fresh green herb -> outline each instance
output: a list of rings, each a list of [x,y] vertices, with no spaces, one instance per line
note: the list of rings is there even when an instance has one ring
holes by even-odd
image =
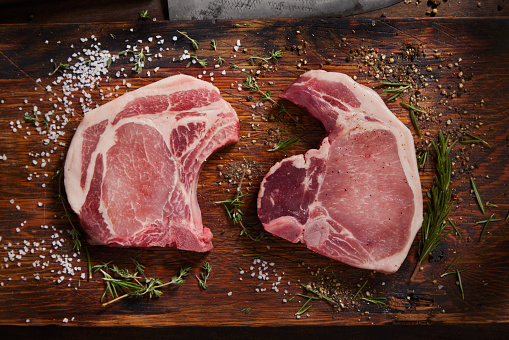
[[[481,197],[474,179],[475,178],[471,177],[470,180],[473,191],[477,202],[483,214],[485,213],[485,210],[482,198]]]
[[[207,290],[208,286],[207,282],[209,279],[211,275],[212,267],[209,263],[209,262],[204,261],[202,267],[201,267],[204,271],[205,272],[201,272],[201,278],[196,275],[195,275],[198,280],[198,283],[201,288],[205,290],[206,288]]]
[[[460,232],[457,228],[454,222],[449,218],[448,219],[449,224],[453,227],[453,228],[459,237],[461,238],[462,236]]]
[[[80,239],[81,235],[80,231],[76,228],[72,221],[71,216],[67,209],[67,202],[65,197],[62,191],[62,183],[61,185],[63,175],[63,171],[59,168],[52,177],[52,179],[58,178],[58,191],[56,204],[60,203],[65,213],[61,217],[67,219],[72,228],[71,232],[70,232],[73,244],[73,250],[78,252],[81,250],[82,244]]]
[[[253,230],[247,226],[243,221],[243,213],[240,208],[245,204],[242,198],[248,194],[242,192],[242,185],[245,175],[245,171],[244,171],[236,191],[236,195],[231,199],[215,202],[215,203],[223,205],[226,210],[229,217],[233,222],[235,226],[236,224],[240,225],[242,229],[240,233],[241,236],[246,236],[252,240],[256,242],[260,242],[266,238],[263,232],[259,232],[257,236],[253,236]]]
[[[493,218],[494,214],[492,214],[486,221],[482,229],[479,240],[480,242],[486,229],[488,225],[492,220],[493,222]]]
[[[241,309],[240,311],[246,313],[244,314],[248,314],[252,309],[251,305],[250,307],[246,307]]]
[[[271,96],[271,92],[270,90],[266,90],[268,91],[261,96],[261,101],[264,102],[270,100],[272,100]]]
[[[243,86],[251,92],[256,92],[260,90],[258,85],[254,77],[250,76],[247,76],[244,81]]]
[[[303,314],[309,310],[312,306],[312,305],[307,306],[311,300],[315,299],[317,299],[313,297],[309,297],[305,303],[302,306],[297,313],[294,314],[297,316],[299,316]]]
[[[216,40],[212,39],[210,43],[212,49],[215,51],[217,50],[217,44]]]
[[[449,154],[455,143],[454,141],[448,148],[449,137],[444,138],[443,134],[440,131],[438,145],[433,143],[437,156],[437,162],[436,166],[437,172],[434,185],[428,193],[429,201],[427,205],[427,212],[425,213],[421,229],[421,239],[419,245],[419,257],[414,271],[409,281],[413,281],[422,263],[450,231],[444,232],[446,224],[444,222],[447,218],[451,209],[451,191],[450,187],[451,179],[451,160]]]
[[[459,255],[458,257],[456,257],[446,269],[444,272],[440,277],[446,276],[446,275],[450,274],[449,271],[450,269],[454,264],[460,257]]]
[[[49,74],[50,76],[56,73],[57,72],[63,73],[63,70],[68,70],[70,69],[70,65],[68,64],[64,64],[60,62],[58,66],[56,63],[54,64],[55,66],[54,70]]]
[[[418,167],[424,169],[427,165],[428,163],[430,150],[426,148],[427,149],[419,150],[417,153],[416,158],[417,156]]]
[[[126,50],[119,52],[119,55],[123,55],[125,54],[132,53],[134,56],[135,62],[132,70],[140,74],[143,69],[145,60],[147,56],[151,56],[152,54],[144,52],[144,48],[140,51]]]
[[[286,103],[282,103],[278,105],[278,113],[281,114],[285,114],[289,116],[295,123],[297,127],[300,127],[300,125],[296,118],[291,115],[288,111],[287,108],[288,104]]]
[[[217,60],[217,63],[220,65],[222,65],[225,61],[226,60],[221,57],[220,56]]]
[[[245,23],[242,25],[247,27],[252,25],[249,23]]]
[[[367,283],[368,282],[367,279],[364,283],[359,289],[353,297],[353,299],[354,299],[360,294]]]
[[[190,62],[189,61],[186,67],[187,68],[191,66],[193,62],[198,64],[205,68],[207,66],[207,62],[206,59],[199,59],[197,55],[193,53],[190,53],[191,58],[192,58]]]
[[[293,135],[289,138],[283,141],[283,138],[284,128],[282,128],[278,143],[274,148],[266,150],[270,152],[278,151],[284,153],[287,158],[288,156],[284,149],[295,144],[299,142],[300,140],[297,136]]]
[[[140,18],[140,19],[145,20],[150,19],[150,16],[148,14],[148,10],[144,10],[140,12],[137,12]]]
[[[483,224],[489,221],[490,222],[497,222],[502,220],[499,218],[493,218],[491,219],[487,219],[475,222],[477,223],[475,224]]]
[[[287,300],[290,302],[296,297],[294,296],[293,296],[289,299]]]
[[[278,59],[283,57],[283,52],[280,50],[276,51],[273,49],[270,53],[270,55],[269,60],[273,60],[277,65],[278,63]]]
[[[147,295],[151,298],[162,296],[161,288],[170,285],[177,285],[183,283],[185,278],[191,270],[190,266],[180,268],[179,275],[173,277],[170,281],[166,282],[156,278],[145,277],[144,267],[133,259],[136,269],[132,274],[128,269],[120,269],[114,264],[110,266],[108,262],[93,267],[96,272],[101,272],[106,285],[105,290],[101,298],[101,303],[109,292],[112,300],[102,304],[105,306],[127,297],[139,297]]]
[[[230,63],[230,68],[236,69],[238,67],[235,63],[231,62]]]
[[[508,220],[509,218],[509,211],[508,214],[506,216],[505,220]]]
[[[456,272],[458,280],[459,285],[461,292],[462,298],[464,301],[464,292],[461,276],[460,272],[457,268],[456,271]]]
[[[460,143],[472,144],[473,143],[481,143],[485,145],[489,148],[491,148],[491,146],[484,140],[467,132],[463,132],[467,135],[474,139],[464,140],[460,141]]]
[[[114,34],[110,33],[110,37],[113,39],[116,39],[116,36]]]
[[[389,101],[393,100],[395,99],[402,94],[406,90],[410,87],[410,85],[405,83],[382,82],[381,82],[377,84],[384,86],[389,86],[393,87],[398,86],[397,88],[384,89],[382,93],[382,95],[392,95],[386,100]]]
[[[315,294],[321,298],[333,304],[334,307],[337,307],[337,303],[335,301],[319,291],[313,288],[309,285],[306,285],[301,283],[301,287]],[[315,299],[317,299],[316,297]]]
[[[88,66],[90,66],[91,62],[92,62],[91,59],[88,59],[84,61],[84,64]]]
[[[499,206],[490,202],[486,202],[485,205],[487,207],[497,207]]]
[[[385,305],[387,304],[383,301],[388,300],[384,297],[363,297],[360,299],[374,304]]]
[[[32,122],[34,123],[38,121],[39,120],[39,116],[37,112],[34,112],[34,115],[32,115],[27,113],[24,115],[24,119],[28,122]]]
[[[106,67],[109,68],[111,66],[112,62],[112,58],[111,57],[107,60],[106,65]]]
[[[415,116],[414,111],[413,109],[409,109],[410,118],[413,126],[416,131],[417,134],[420,139],[422,136],[421,132],[420,131],[419,127],[417,123],[417,120]]]
[[[399,103],[409,109],[411,109],[417,112],[425,114],[426,112],[421,109],[415,107],[411,105],[404,102],[401,102]]]
[[[92,277],[92,268],[90,254],[88,248],[89,247],[85,247],[86,256],[87,260],[87,264],[88,274],[89,279],[93,278]]]
[[[196,40],[189,37],[186,32],[182,32],[177,30],[178,33],[182,35],[186,38],[191,41],[191,45],[194,50],[198,50],[199,48],[199,44]]]

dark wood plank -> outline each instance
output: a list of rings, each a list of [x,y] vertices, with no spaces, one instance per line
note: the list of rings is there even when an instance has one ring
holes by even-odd
[[[164,23],[13,25],[0,25],[0,117],[0,144],[8,160],[0,161],[0,237],[0,283],[0,324],[25,325],[28,318],[35,325],[61,324],[66,317],[71,324],[85,326],[243,326],[414,324],[448,324],[509,322],[508,257],[507,221],[490,224],[487,232],[480,241],[481,226],[474,223],[491,215],[504,219],[509,211],[507,158],[508,118],[507,99],[509,82],[507,33],[509,21],[505,19],[347,20],[253,20],[248,27],[237,21]],[[265,152],[277,139],[277,134],[268,135],[269,130],[285,127],[285,135],[297,134],[303,140],[287,151],[295,155],[317,146],[324,134],[323,128],[295,106],[289,105],[290,113],[301,120],[303,127],[297,127],[288,118],[273,120],[269,117],[278,113],[269,104],[253,109],[261,96],[237,89],[253,67],[245,60],[251,55],[266,55],[273,49],[284,51],[284,56],[271,72],[266,72],[258,81],[263,90],[271,89],[274,98],[300,74],[307,70],[321,68],[357,76],[361,83],[375,87],[376,79],[359,71],[358,60],[345,61],[351,50],[363,46],[388,54],[399,52],[404,43],[423,44],[427,56],[414,61],[419,68],[432,67],[430,72],[444,89],[457,87],[459,69],[470,75],[461,96],[447,101],[434,84],[427,86],[423,106],[431,111],[433,120],[421,122],[426,141],[435,138],[439,130],[456,135],[457,126],[464,126],[489,141],[491,148],[458,144],[452,153],[455,158],[453,189],[456,198],[451,215],[463,236],[448,235],[412,285],[408,281],[416,261],[417,239],[402,267],[395,275],[385,275],[352,268],[308,251],[305,247],[272,237],[258,245],[239,235],[239,228],[231,224],[221,206],[213,203],[232,196],[236,186],[219,175],[218,165],[228,166],[248,161],[255,162],[252,177],[243,186],[249,193],[244,211],[246,222],[257,225],[255,201],[259,184],[265,173],[283,154]],[[59,182],[49,179],[61,165],[60,155],[67,147],[58,145],[46,168],[31,163],[33,159],[28,153],[48,151],[34,127],[23,122],[23,133],[13,132],[9,122],[19,120],[36,105],[45,113],[53,105],[44,87],[53,81],[51,60],[64,63],[70,55],[91,43],[79,41],[94,34],[101,43],[101,48],[114,52],[124,50],[127,44],[159,34],[165,39],[163,57],[149,63],[141,75],[128,74],[131,90],[176,73],[184,73],[197,76],[207,70],[204,80],[214,71],[214,83],[236,110],[241,120],[241,141],[212,156],[201,173],[198,190],[204,223],[213,231],[215,249],[207,254],[183,252],[172,249],[115,249],[104,247],[89,247],[93,263],[113,261],[121,266],[130,266],[130,258],[136,257],[147,266],[147,274],[167,280],[183,265],[193,265],[193,274],[182,286],[165,289],[162,298],[122,301],[104,308],[99,302],[103,287],[100,276],[96,274],[90,281],[57,272],[62,269],[49,254],[50,243],[63,238],[63,245],[52,252],[56,255],[72,256],[68,221],[60,218],[62,207],[55,204]],[[345,308],[338,312],[323,301],[317,301],[309,311],[310,317],[295,318],[302,297],[287,303],[281,302],[302,291],[299,284],[316,280],[318,267],[338,276],[345,289]],[[254,292],[260,281],[245,274],[241,282],[238,266],[248,270],[253,261],[249,254],[260,254],[263,261],[273,262],[288,292]],[[208,60],[206,69],[171,61],[190,46],[184,38],[172,43],[176,30],[184,30],[200,42],[199,56]],[[388,298],[388,307],[374,306],[357,300],[355,305],[350,304],[353,295],[367,279],[367,290]],[[454,276],[438,277],[458,255],[458,268],[470,268],[462,274],[465,296],[463,301]],[[194,277],[205,259],[215,268],[207,291],[200,290]],[[470,191],[470,176],[475,178],[484,199],[498,205],[481,214]],[[47,248],[4,262],[11,250],[18,256],[26,241],[30,243],[29,250],[43,240]],[[80,117],[78,113],[68,125],[59,141],[68,144]],[[412,129],[407,112],[396,103],[388,103],[394,113]],[[429,168],[422,173],[423,193],[432,185],[433,173]],[[112,72],[133,66],[126,57],[112,65]],[[85,254],[76,255],[73,266],[86,267]],[[219,55],[226,59],[226,66],[213,68],[214,61]],[[25,179],[32,172],[48,173],[48,178]],[[35,260],[51,262],[46,269],[32,267]],[[113,79],[111,86],[120,85],[119,93],[127,91],[121,80]],[[238,38],[247,52],[232,50]],[[218,51],[209,48],[210,39],[217,39]],[[95,103],[103,103],[97,90],[92,92]],[[446,64],[457,62],[460,57],[459,67],[448,68]],[[441,51],[440,59],[433,58],[434,49]],[[229,69],[228,62],[239,64],[238,69]],[[61,93],[61,88],[54,86],[51,92]],[[245,307],[253,307],[249,313],[240,312]],[[66,277],[61,284],[56,283],[60,276]],[[294,46],[303,46],[299,55]],[[101,88],[107,90],[108,84],[103,81]],[[270,288],[271,280],[262,287]],[[56,239],[51,236],[62,231]]]

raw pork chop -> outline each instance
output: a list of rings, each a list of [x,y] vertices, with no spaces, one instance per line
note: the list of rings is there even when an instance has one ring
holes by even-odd
[[[396,272],[403,261],[422,222],[422,196],[412,134],[389,110],[376,92],[357,83],[344,74],[321,71],[310,71],[300,76],[281,96],[304,108],[323,123],[329,135],[323,140],[319,150],[310,150],[305,154],[287,158],[273,166],[263,180],[258,198],[258,215],[265,229],[271,233],[295,243],[302,242],[311,250],[353,266],[388,273]]]
[[[204,252],[213,249],[211,231],[203,226],[197,199],[197,183],[200,171],[206,159],[217,149],[239,140],[239,122],[235,111],[221,96],[217,88],[208,83],[189,76],[176,75],[154,83],[124,95],[86,114],[74,136],[68,152],[65,167],[65,186],[70,205],[78,215],[91,244],[103,244],[111,246],[175,246],[180,249]]]

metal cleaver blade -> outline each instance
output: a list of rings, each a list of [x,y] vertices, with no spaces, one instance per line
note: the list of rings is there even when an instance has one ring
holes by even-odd
[[[402,1],[400,0],[168,0],[168,8],[170,20],[192,20],[215,19],[247,19],[270,18],[337,17],[363,13],[386,7]]]

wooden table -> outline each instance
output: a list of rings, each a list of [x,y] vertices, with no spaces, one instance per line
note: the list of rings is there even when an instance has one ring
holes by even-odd
[[[8,335],[28,329],[13,326],[52,326],[51,331],[64,336],[79,326],[106,336],[110,330],[102,327],[135,326],[132,335],[143,336],[147,327],[157,327],[152,334],[159,335],[172,331],[188,339],[198,335],[213,338],[223,336],[241,337],[245,328],[259,336],[290,334],[296,337],[328,335],[333,331],[352,336],[379,334],[380,330],[364,326],[382,324],[406,338],[446,332],[467,336],[480,329],[485,336],[499,337],[506,331],[509,319],[509,250],[507,214],[509,210],[508,166],[509,24],[506,8],[495,10],[497,2],[491,1],[474,8],[447,1],[439,9],[458,6],[468,18],[425,17],[425,4],[409,6],[402,3],[382,13],[341,19],[277,20],[225,20],[214,22],[165,22],[160,2],[146,2],[158,21],[141,21],[124,14],[117,23],[89,21],[84,14],[78,24],[61,13],[43,21],[36,15],[30,23],[8,21],[0,26],[0,140],[6,160],[0,161],[0,237],[0,283],[0,324],[10,326]],[[268,104],[254,108],[261,95],[237,89],[251,70],[259,69],[246,60],[252,55],[266,55],[274,49],[283,51],[283,57],[257,80],[263,91],[271,90],[273,99],[303,71],[320,68],[356,76],[359,82],[382,91],[357,52],[372,49],[381,54],[398,56],[403,45],[419,46],[426,54],[413,61],[398,59],[395,64],[415,64],[430,85],[422,89],[423,101],[418,104],[430,113],[429,120],[418,121],[424,138],[415,137],[416,146],[435,139],[439,130],[461,140],[460,128],[484,139],[489,145],[459,143],[453,148],[454,172],[452,187],[455,199],[450,216],[461,234],[449,233],[411,284],[409,280],[417,259],[418,238],[398,273],[387,275],[352,268],[310,252],[304,247],[271,237],[259,244],[239,235],[239,227],[230,223],[222,207],[214,202],[232,197],[237,185],[221,176],[219,167],[237,166],[247,161],[253,164],[253,177],[242,186],[247,192],[244,220],[256,226],[255,200],[259,184],[267,170],[285,155],[265,151],[277,140],[278,134],[268,132],[283,128],[285,136],[298,135],[302,141],[286,151],[296,155],[317,147],[324,134],[323,127],[293,105],[287,106],[293,116],[300,119],[302,126],[296,126],[287,116],[277,120],[277,109]],[[57,144],[54,153],[36,159],[33,154],[49,151],[33,123],[24,121],[24,114],[37,106],[43,113],[51,109],[62,88],[52,84],[57,75],[47,75],[54,69],[51,60],[58,64],[91,42],[94,34],[102,48],[116,54],[140,39],[155,52],[157,41],[146,39],[160,35],[164,39],[162,57],[149,62],[140,75],[128,73],[129,89],[117,78],[91,91],[94,103],[103,103],[99,91],[119,84],[119,94],[180,72],[211,80],[236,110],[241,121],[241,141],[213,155],[202,170],[198,190],[204,223],[213,231],[215,249],[206,255],[168,249],[118,249],[88,246],[93,265],[108,261],[130,268],[133,256],[146,266],[147,274],[167,281],[184,265],[192,265],[192,275],[178,287],[165,289],[160,299],[131,299],[103,307],[99,300],[104,288],[100,274],[84,280],[79,275],[87,270],[85,252],[75,255],[83,268],[69,281],[70,275],[57,273],[63,268],[34,242],[63,240],[53,254],[73,256],[68,220],[60,218],[64,211],[57,202],[58,180],[49,179],[61,165],[60,155],[67,147]],[[346,307],[339,310],[324,301],[313,301],[308,317],[294,316],[306,299],[295,295],[304,292],[299,283],[316,282],[319,270],[338,278],[344,288]],[[249,276],[254,254],[273,265],[287,286],[287,293],[270,291],[271,286]],[[201,44],[197,54],[209,63],[204,68],[171,61],[191,46],[175,31],[184,30]],[[195,278],[203,261],[209,261],[213,268],[208,290],[199,289]],[[374,305],[353,296],[365,281],[365,290],[386,298],[387,306]],[[483,199],[496,205],[482,214],[472,193],[470,179],[474,177]],[[408,113],[397,101],[388,103],[389,108],[414,132]],[[420,175],[424,193],[432,186],[434,159]],[[80,116],[78,111],[58,141],[68,145]],[[452,269],[468,269],[461,273],[464,299],[455,275],[439,277],[459,255]],[[110,73],[133,67],[126,56],[112,64]],[[503,220],[490,223],[481,239],[482,224],[475,223],[492,215]],[[45,168],[32,162],[41,158],[50,159]],[[47,268],[33,267],[35,261],[49,261]],[[213,66],[220,55],[227,62],[218,68]],[[464,87],[460,90],[458,72],[464,72]],[[209,47],[210,39],[217,40],[217,52]],[[13,10],[12,18],[18,18],[22,10]],[[232,49],[240,39],[240,51]],[[269,292],[255,292],[265,286]],[[230,61],[239,67],[229,68]],[[23,128],[16,128],[18,119]],[[240,267],[249,273],[240,274]]]

